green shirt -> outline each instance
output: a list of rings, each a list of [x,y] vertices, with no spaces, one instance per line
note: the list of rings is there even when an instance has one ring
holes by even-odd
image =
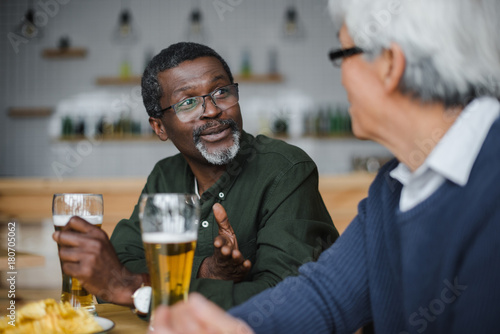
[[[299,266],[304,263],[313,260],[339,236],[335,228],[318,190],[318,173],[316,165],[305,152],[284,142],[263,136],[254,137],[243,132],[238,155],[227,167],[226,171],[214,185],[203,193],[200,200],[201,216],[190,289],[202,294],[225,309],[240,304],[254,295],[276,284],[287,276],[296,274]],[[225,209],[238,241],[239,248],[243,255],[252,262],[252,269],[243,282],[236,283],[232,281],[196,278],[201,262],[214,253],[213,239],[218,235],[218,226],[213,215],[212,206],[220,202]],[[181,153],[158,162],[149,176],[142,193],[194,193],[194,175]],[[112,235],[111,241],[121,262],[130,270],[137,273],[148,272],[140,231],[137,204],[130,218],[119,222]]]

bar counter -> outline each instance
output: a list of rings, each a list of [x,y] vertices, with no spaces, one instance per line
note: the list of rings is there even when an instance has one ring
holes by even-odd
[[[45,219],[51,219],[52,197],[54,193],[98,193],[103,194],[104,202],[104,211],[103,230],[110,234],[120,219],[129,217],[137,201],[146,181],[145,178],[88,179],[66,179],[61,181],[56,179],[30,178],[0,178],[0,222],[4,223],[10,220],[16,220],[24,224],[35,224]],[[356,213],[358,202],[367,195],[368,186],[373,180],[374,174],[362,172],[337,175],[321,175],[319,179],[319,188],[329,212],[339,232],[343,232]]]

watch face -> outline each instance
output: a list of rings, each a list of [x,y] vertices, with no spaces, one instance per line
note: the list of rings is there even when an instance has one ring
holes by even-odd
[[[140,288],[134,293],[133,297],[134,301],[134,305],[137,311],[141,313],[145,314],[149,313],[152,290],[153,289],[149,286],[145,286]]]

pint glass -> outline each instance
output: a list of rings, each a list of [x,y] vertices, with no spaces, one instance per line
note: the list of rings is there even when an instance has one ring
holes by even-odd
[[[54,224],[56,231],[61,230],[68,222],[72,216],[77,216],[96,226],[101,227],[103,218],[103,199],[101,194],[55,194],[53,197],[52,211]],[[62,270],[62,264],[61,262],[62,282],[62,288],[61,301],[70,303],[75,308],[79,308],[86,309],[89,313],[96,314],[94,296],[85,290],[77,279],[65,274]]]
[[[159,304],[170,305],[182,300],[187,300],[198,231],[199,211],[199,203],[196,195],[186,194],[153,194],[141,196],[140,215],[143,242],[153,291],[151,306],[153,311]]]

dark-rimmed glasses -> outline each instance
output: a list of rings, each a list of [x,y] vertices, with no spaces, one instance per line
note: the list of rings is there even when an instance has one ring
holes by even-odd
[[[172,108],[180,121],[185,122],[194,120],[200,117],[205,111],[206,106],[204,98],[209,97],[214,105],[221,110],[224,111],[237,104],[239,100],[238,84],[235,83],[215,89],[212,93],[200,96],[190,97],[163,109],[160,112],[166,111]]]
[[[332,62],[335,67],[340,67],[344,58],[350,57],[364,52],[362,48],[356,47],[352,47],[352,48],[332,50],[329,54],[329,58]]]

